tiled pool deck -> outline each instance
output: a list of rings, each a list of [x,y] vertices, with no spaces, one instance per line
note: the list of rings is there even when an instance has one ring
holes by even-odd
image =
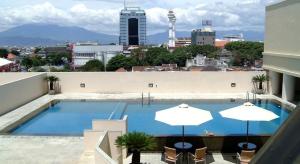
[[[7,164],[72,164],[79,163],[79,160],[84,148],[83,143],[83,137],[48,137],[26,136],[0,136],[0,163]]]

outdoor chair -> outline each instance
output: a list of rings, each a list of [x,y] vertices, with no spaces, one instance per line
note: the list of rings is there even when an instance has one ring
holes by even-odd
[[[246,164],[250,163],[251,159],[253,158],[255,154],[255,150],[243,150],[242,149],[241,154],[237,153],[237,160],[238,164]]]
[[[194,164],[199,163],[206,164],[206,155],[207,147],[203,147],[203,148],[196,149],[195,154],[189,153],[190,156],[192,156],[193,161],[196,163]]]
[[[164,149],[165,149],[164,155],[166,163],[167,162],[175,163],[176,164],[178,160],[178,158],[182,153],[177,154],[176,151],[176,149],[167,147],[165,145]]]

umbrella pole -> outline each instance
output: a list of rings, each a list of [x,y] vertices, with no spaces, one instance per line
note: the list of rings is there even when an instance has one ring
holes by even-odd
[[[182,135],[183,133],[182,138],[182,146],[184,150],[184,135],[185,137],[184,130],[184,126],[182,126]]]
[[[247,119],[247,147],[248,149],[249,138],[248,140],[249,132],[249,121]]]

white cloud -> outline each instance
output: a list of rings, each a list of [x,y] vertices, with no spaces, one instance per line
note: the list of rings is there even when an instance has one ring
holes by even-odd
[[[188,2],[175,0],[173,1],[161,1],[155,0],[150,2],[143,0],[143,1],[148,7],[150,3],[157,4],[157,7],[150,7],[146,8],[148,27],[148,33],[153,33],[166,31],[168,27],[167,17],[168,9],[161,6],[164,4],[169,3],[176,7],[173,8],[177,18],[177,29],[182,31],[185,30],[189,30],[202,27],[201,26],[202,19],[209,19],[213,20],[214,27],[219,30],[239,29],[252,30],[263,30],[264,24],[264,6],[275,1],[273,0],[248,0],[242,1],[230,0],[226,3],[218,0],[213,0],[212,2],[208,3],[198,0],[192,0]],[[35,23],[47,23],[71,26],[77,26],[98,32],[118,34],[119,26],[119,12],[121,8],[94,7],[88,6],[85,2],[87,1],[79,1],[62,9],[55,6],[53,1],[51,0],[50,1],[33,5],[6,7],[0,10],[0,30],[5,30],[12,27],[24,24]],[[119,2],[119,0],[112,0],[112,2]]]

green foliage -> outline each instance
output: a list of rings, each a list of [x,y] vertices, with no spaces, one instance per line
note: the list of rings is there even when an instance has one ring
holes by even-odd
[[[59,79],[59,78],[55,76],[51,75],[53,76],[49,76],[44,79],[49,82],[50,86],[50,90],[53,90],[54,88],[54,83],[60,80]]]
[[[195,57],[200,54],[208,57],[209,58],[216,58],[218,53],[220,50],[220,49],[214,46],[208,45],[202,45],[204,46],[196,45],[192,45],[185,47],[187,52],[189,56],[188,56],[189,58],[194,57]]]
[[[44,79],[49,82],[54,82],[59,81],[59,78],[55,76],[48,76]]]
[[[154,60],[154,65],[159,66],[157,65],[168,64],[174,64],[175,62],[175,58],[172,53],[166,52],[168,53],[160,53]]]
[[[140,132],[132,132],[130,133],[126,133],[125,135],[121,136],[119,136],[116,140],[116,145],[120,147],[129,149],[131,151],[145,151],[154,149],[156,147],[156,143],[153,137],[144,133]]]
[[[37,46],[34,50],[34,52],[35,54],[42,50],[42,48],[38,47]]]
[[[264,49],[264,44],[259,42],[232,42],[225,45],[225,48],[233,53],[235,61],[235,62],[232,63],[237,66],[243,66],[244,64],[253,65],[255,61],[262,58],[262,53]]]
[[[20,52],[15,50],[12,50],[11,53],[17,56],[21,55],[20,54]]]
[[[7,49],[0,48],[0,58],[7,58],[8,53],[9,53]]]
[[[115,142],[118,147],[125,148],[129,149],[129,151],[133,152],[132,160],[132,164],[140,164],[140,152],[143,151],[152,150],[156,147],[156,143],[154,138],[151,136],[144,133],[138,132],[131,132],[117,138]]]
[[[104,71],[104,65],[101,61],[94,59],[96,60],[91,60],[86,63],[82,68],[83,71],[88,72],[99,72]]]
[[[196,56],[200,54],[204,55],[210,58],[216,58],[220,50],[220,49],[217,48],[213,46],[207,45],[203,46],[193,45],[191,46],[183,47],[175,49],[173,52],[169,52],[166,48],[160,47],[148,48],[147,51],[146,51],[141,48],[133,50],[130,57],[126,57],[122,55],[118,55],[113,58],[108,62],[107,66],[107,70],[110,71],[115,71],[120,68],[123,67],[128,70],[133,66],[156,66],[164,64],[176,64],[180,67],[184,67],[186,63],[186,60]]]
[[[43,68],[39,66],[35,67],[32,67],[31,72],[45,72],[47,71]]]
[[[170,52],[165,48],[159,47],[157,48],[149,48],[147,52],[146,53],[145,59],[145,63],[149,64],[147,65],[155,66],[155,62],[156,58],[162,54],[166,54]]]
[[[258,89],[263,89],[263,83],[267,81],[269,81],[269,77],[264,74],[260,74],[262,75],[257,75],[252,78],[252,82],[255,83],[259,83]]]
[[[26,69],[28,69],[32,67],[37,67],[42,66],[46,64],[45,59],[44,61],[41,57],[37,56],[32,57],[26,56],[28,57],[24,57],[22,60],[21,65],[26,67]]]
[[[46,59],[48,64],[51,65],[56,65],[56,66],[65,64],[66,63],[71,61],[72,59],[71,60],[71,55],[70,53],[66,53],[60,52],[62,53],[52,53],[46,56],[48,57]]]
[[[118,55],[114,57],[108,62],[107,67],[107,71],[116,71],[118,69],[123,67],[124,68],[128,70],[130,70],[132,66],[136,65],[136,61],[137,62],[135,57],[127,57],[123,55]]]

